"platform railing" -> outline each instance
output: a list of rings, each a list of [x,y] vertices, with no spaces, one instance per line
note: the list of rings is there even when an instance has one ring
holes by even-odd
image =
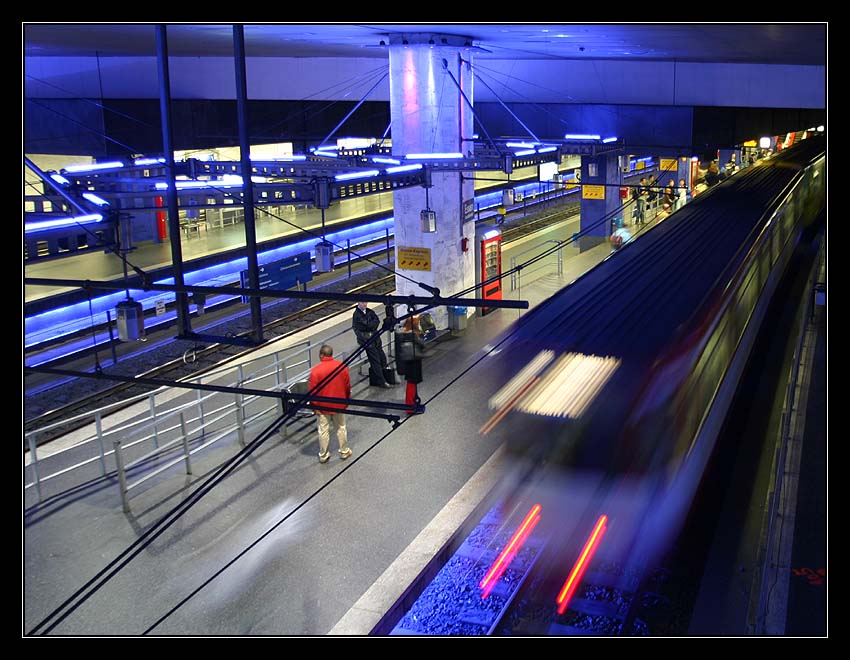
[[[789,468],[787,456],[793,440],[792,421],[796,414],[800,388],[799,368],[806,350],[804,345],[814,320],[815,296],[808,296],[802,308],[800,327],[784,398],[779,430],[780,438],[774,454],[773,474],[771,480],[772,488],[768,496],[768,502],[766,542],[761,570],[758,599],[753,630],[756,635],[775,634],[770,629],[767,621],[770,595],[770,584],[776,580],[771,578],[780,567],[779,550],[775,548],[776,540],[775,526],[783,517],[781,500],[786,492],[785,476],[795,468]],[[812,270],[807,282],[807,291],[814,291],[817,284],[817,277],[821,267]]]
[[[563,250],[566,245],[572,244],[568,241],[561,241],[550,239],[537,244],[523,251],[512,256],[510,260],[511,277],[510,278],[510,291],[521,291],[521,276],[523,272],[527,274],[550,268],[554,266],[558,276],[563,276]],[[532,252],[541,253],[550,249],[552,244],[561,246],[558,250],[530,266],[517,271],[516,269],[519,258]]]
[[[144,481],[183,460],[190,474],[190,456],[235,432],[243,445],[246,433],[255,422],[272,413],[283,414],[283,399],[276,395],[268,406],[257,405],[262,396],[215,392],[204,394],[198,389],[195,395],[183,388],[168,386],[25,433],[25,439],[29,448],[29,480],[24,489],[35,488],[37,501],[43,502],[42,484],[75,472],[80,482],[91,478],[91,466],[95,464],[100,468],[94,478],[106,478],[117,472],[124,505],[127,510],[126,493]],[[329,336],[301,341],[274,352],[233,365],[226,365],[185,380],[196,383],[223,382],[231,386],[280,392],[307,378],[323,344],[330,344],[352,330],[345,328]],[[79,442],[39,459],[36,439],[38,435],[66,424],[90,421]],[[182,445],[183,455],[160,466],[136,482],[126,483],[128,471],[149,467],[153,461],[163,458]],[[146,410],[131,412],[132,418],[105,429],[105,422],[120,409],[126,411],[128,404],[138,406],[146,401]],[[385,333],[381,340],[389,357],[393,355],[392,333]],[[353,369],[368,361],[364,353],[348,366]],[[336,351],[336,357],[342,361],[357,349]],[[107,459],[113,457],[115,462],[114,468]]]

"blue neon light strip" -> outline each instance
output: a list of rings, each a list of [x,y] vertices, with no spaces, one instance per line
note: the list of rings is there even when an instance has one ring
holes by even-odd
[[[124,166],[124,163],[115,161],[117,162],[97,163],[93,164],[73,165],[63,168],[67,172],[73,173],[84,172],[107,169],[119,168]]]
[[[540,143],[534,142],[507,142],[506,145],[509,148],[531,148],[535,147]]]
[[[365,178],[376,176],[380,174],[380,170],[368,170],[364,171],[358,172],[353,172],[337,175],[333,178],[337,181],[354,180],[354,179]]]
[[[143,158],[134,160],[134,165],[138,166],[151,165],[156,164],[165,163],[166,159],[162,157],[158,158]]]
[[[226,182],[217,180],[211,181],[201,181],[192,180],[188,181],[176,181],[177,190],[186,189],[225,188],[238,187],[242,187],[242,182]],[[157,190],[166,190],[169,183],[161,182],[154,185]]]
[[[401,161],[392,158],[380,157],[372,157],[372,162],[378,163],[400,165]]]
[[[409,154],[404,157],[407,159],[434,159],[463,158],[463,154],[456,152],[448,152],[446,153],[423,153]]]
[[[525,150],[519,151],[514,153],[514,156],[517,157],[532,155],[536,153],[536,149],[527,149],[529,150]]]
[[[28,347],[88,328],[90,324],[88,301],[83,301],[25,318],[25,345]],[[247,269],[246,257],[185,273],[184,282],[190,285],[217,285],[225,281],[238,282],[239,271]],[[341,245],[350,239],[352,247],[385,236],[387,228],[393,233],[394,217],[388,217],[356,228],[329,233],[327,239]],[[286,258],[305,251],[314,251],[316,240],[313,236],[297,243],[269,250],[258,255],[261,264]],[[117,291],[92,299],[92,309],[95,324],[106,323],[106,310],[114,311],[115,304],[125,299],[125,293]],[[154,308],[157,300],[174,301],[175,295],[169,292],[147,292],[131,289],[131,295],[147,309]],[[500,206],[502,201],[502,189],[474,196],[478,210],[486,210]],[[548,184],[533,181],[514,188],[530,198]],[[576,188],[562,193],[567,195],[579,192]],[[173,279],[156,281],[158,283],[172,283]],[[414,165],[421,167],[421,163]]]
[[[314,152],[314,155],[319,156],[321,156],[331,158],[337,158],[338,154],[324,151],[318,151],[318,150]]]
[[[601,139],[601,135],[579,134],[567,134],[563,137],[566,139],[579,140],[597,140]]]
[[[90,192],[84,192],[82,195],[84,198],[91,202],[101,206],[109,206],[109,202],[94,194]]]
[[[70,184],[69,180],[62,176],[62,175],[53,173],[55,174],[50,175],[51,178],[58,183],[65,185],[66,185]]]
[[[25,233],[28,234],[66,226],[81,225],[101,222],[103,218],[102,215],[96,214],[63,218],[25,223]]]
[[[603,143],[609,143],[614,142],[618,140],[618,137],[609,137],[602,140]]]
[[[402,172],[418,170],[422,169],[423,165],[420,163],[416,164],[405,165],[396,167],[387,168],[385,171],[388,174],[393,174]]]
[[[544,147],[537,150],[537,153],[541,154],[555,151],[559,148],[555,146],[550,146],[548,147]]]
[[[272,160],[274,161],[305,161],[307,157],[306,155],[291,155],[293,156],[277,157]]]
[[[90,327],[88,300],[25,318],[25,345],[29,347]],[[385,236],[388,228],[392,234],[394,218],[390,217],[363,225],[357,228],[328,233],[326,239],[339,245],[344,245],[349,239],[353,248]],[[186,273],[183,279],[187,285],[201,285],[215,278],[233,282],[239,282],[239,272],[247,269],[247,258],[243,257]],[[297,243],[269,250],[258,255],[259,263],[264,264],[315,249],[316,239],[311,237]],[[124,291],[116,291],[91,300],[95,324],[106,323],[106,310],[114,311],[115,305],[126,298]],[[155,308],[156,300],[164,300],[168,303],[175,300],[174,292],[148,292],[132,289],[130,295],[146,309]],[[158,284],[173,284],[173,277],[155,281]]]

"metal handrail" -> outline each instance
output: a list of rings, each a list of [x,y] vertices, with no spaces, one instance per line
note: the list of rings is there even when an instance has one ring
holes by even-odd
[[[245,408],[261,397],[256,395],[242,397],[238,402],[233,400],[212,410],[203,406],[214,397],[232,396],[215,391],[188,402],[180,403],[166,411],[157,411],[153,404],[155,395],[176,389],[164,386],[152,392],[132,397],[129,401],[136,403],[146,397],[152,402],[150,415],[123,425],[117,425],[104,433],[99,423],[101,415],[116,408],[126,408],[127,401],[109,405],[77,417],[81,419],[93,415],[97,423],[97,432],[92,436],[52,454],[52,458],[97,440],[101,446],[99,454],[45,476],[40,475],[34,437],[43,428],[27,434],[32,459],[30,465],[34,479],[25,489],[35,486],[38,494],[38,502],[42,501],[41,483],[100,460],[102,476],[108,475],[105,456],[114,454],[119,477],[119,486],[126,511],[130,509],[125,493],[135,484],[126,484],[126,471],[170,450],[179,442],[187,443],[189,437],[198,434],[202,437],[209,427],[236,412],[236,422],[216,431],[215,437],[189,452],[187,445],[184,452],[188,468],[188,456],[237,430],[242,441],[245,427],[277,408],[280,412],[282,404],[281,400],[245,418]],[[320,340],[305,340],[268,354],[193,377],[191,381],[225,377],[234,370],[240,375],[234,385],[241,386],[267,378],[274,378],[276,382],[267,391],[282,391],[308,376],[313,363],[311,351],[352,330],[346,328]],[[153,441],[154,449],[125,465],[121,452],[149,440]],[[180,436],[161,445],[158,439],[178,429],[177,423],[163,428],[163,424],[180,417]],[[103,439],[120,433],[124,433],[124,439],[113,440],[113,450],[103,451]],[[244,370],[245,364],[254,364],[263,360],[263,365],[246,376]],[[180,458],[152,471],[145,479],[173,466]],[[392,353],[392,336],[387,332],[385,345],[390,357]],[[199,415],[186,419],[186,413],[193,407],[197,407]],[[364,355],[351,363],[350,367],[358,366],[368,359]],[[128,433],[142,436],[126,444]],[[198,425],[186,432],[187,425],[193,425],[200,420]],[[293,357],[305,354],[304,359],[293,361]],[[291,375],[292,369],[304,366],[296,373]],[[345,357],[348,352],[342,351],[339,356]]]
[[[809,329],[809,323],[814,302],[811,296],[807,296],[807,301],[803,309],[800,331],[794,353],[790,375],[785,394],[780,427],[780,445],[777,449],[777,457],[774,465],[773,488],[769,496],[769,503],[767,515],[768,524],[766,545],[759,589],[758,607],[755,618],[755,634],[760,635],[766,634],[765,629],[768,603],[767,574],[766,566],[773,560],[774,528],[778,515],[780,495],[784,492],[783,488],[786,469],[786,457],[791,439],[791,418],[797,402],[796,396],[801,358],[804,350],[804,342]],[[811,288],[817,278],[817,269],[815,269],[807,282],[807,289]]]
[[[533,251],[537,251],[541,249],[545,250],[544,246],[549,243],[553,243],[560,246],[556,253],[556,259],[557,273],[560,277],[563,273],[563,248],[568,242],[549,239],[533,246],[523,251],[512,256],[510,260],[510,267],[511,271],[510,286],[510,291],[519,290],[521,286],[521,270],[516,270],[516,265],[517,259],[523,255]],[[542,258],[539,265],[532,268],[528,268],[526,272],[533,272],[552,265]]]

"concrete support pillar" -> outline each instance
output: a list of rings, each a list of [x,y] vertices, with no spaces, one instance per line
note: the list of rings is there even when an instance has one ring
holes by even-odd
[[[581,181],[582,185],[580,215],[580,227],[582,234],[579,243],[579,248],[582,252],[592,248],[607,240],[612,230],[611,220],[622,216],[622,211],[617,212],[626,200],[620,200],[619,189],[623,181],[619,163],[618,155],[602,155],[600,156],[581,156]],[[604,217],[610,218],[603,222]]]
[[[472,103],[472,74],[469,65],[460,60],[471,61],[471,53],[457,37],[442,38],[428,34],[395,36],[390,41],[390,84],[392,149],[394,155],[456,153],[472,156],[473,115],[449,73],[458,81],[467,99]],[[462,179],[461,173],[431,173],[431,187],[426,191],[423,187],[393,192],[397,273],[440,289],[442,296],[452,295],[475,284],[473,244],[475,227],[473,213],[464,218],[463,203],[474,200],[473,181]],[[404,252],[403,248],[424,248],[430,251],[430,260],[425,271],[425,264],[399,258]],[[396,275],[397,292],[402,295],[428,295],[420,286]],[[436,213],[436,232],[423,231],[420,213],[427,208]],[[432,310],[436,326],[441,329],[448,327],[447,309],[442,307]],[[470,250],[462,252],[462,238],[467,238]]]

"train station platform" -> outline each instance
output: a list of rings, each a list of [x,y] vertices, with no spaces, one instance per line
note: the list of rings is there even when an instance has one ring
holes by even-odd
[[[366,634],[382,615],[373,604],[352,611],[341,629],[335,627],[368,590],[389,606],[501,475],[496,446],[477,432],[490,415],[486,403],[493,387],[477,378],[473,356],[519,316],[517,311],[503,310],[472,320],[464,335],[436,342],[423,362],[424,382],[418,388],[427,412],[405,418],[394,432],[384,419],[348,416],[348,442],[354,453],[351,459],[318,464],[316,423],[310,417],[290,427],[286,436],[267,440],[240,466],[52,630],[51,635],[139,635],[166,616],[150,633],[170,635],[281,635]],[[130,498],[130,513],[123,513],[114,469],[106,476],[63,488],[62,476],[52,481],[39,505],[28,490],[24,522],[24,630],[25,634],[130,545],[240,448],[236,433],[193,455],[191,476],[179,464],[148,480]],[[553,258],[548,267],[524,275],[520,294],[534,306],[612,252],[608,244],[584,252],[569,248],[559,277]],[[283,340],[292,344],[333,335],[351,326],[348,313]],[[404,384],[385,390],[373,388],[354,372],[352,397],[403,402]],[[441,512],[438,528],[429,528],[426,544],[406,554],[406,570],[384,573]],[[353,333],[348,332],[333,341],[336,355],[355,348]],[[526,251],[555,233],[516,240],[514,250]],[[569,222],[556,229],[567,236],[576,229]],[[184,605],[168,613],[189,595]]]

